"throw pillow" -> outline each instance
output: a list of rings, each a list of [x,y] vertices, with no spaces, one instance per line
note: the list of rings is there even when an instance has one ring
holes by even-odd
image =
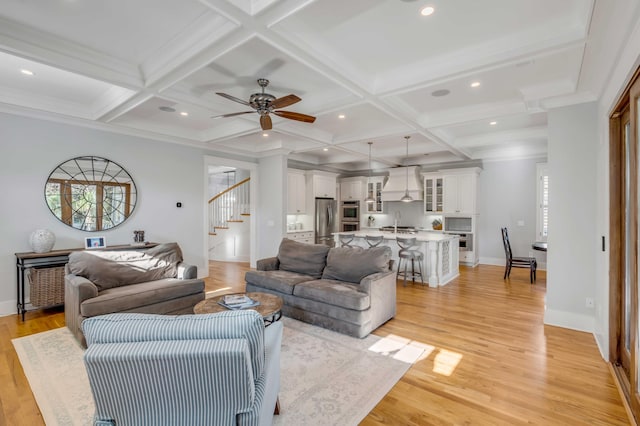
[[[329,251],[329,246],[303,243],[284,238],[280,245],[278,255],[279,265],[279,269],[309,275],[315,278],[321,277],[326,264],[327,254]]]
[[[72,252],[69,256],[68,269],[74,275],[85,277],[96,285],[100,291],[110,288],[173,277],[177,276],[177,266],[183,259],[181,250],[177,243],[167,243],[145,250],[101,250]]]
[[[389,270],[389,261],[391,257],[391,248],[386,247],[375,247],[366,249],[359,247],[345,247],[333,248],[329,251],[327,259],[327,265],[324,270],[322,277],[324,279],[331,279],[355,283],[359,283],[365,277],[372,274]]]

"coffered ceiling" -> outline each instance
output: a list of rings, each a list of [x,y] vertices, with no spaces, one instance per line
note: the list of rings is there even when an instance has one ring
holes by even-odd
[[[427,165],[498,158],[546,156],[548,108],[598,99],[608,69],[594,58],[606,51],[604,27],[610,24],[612,11],[595,0],[200,0],[28,0],[1,0],[0,5],[0,111],[80,124],[254,158],[284,151],[297,161],[344,171],[368,169],[368,141],[373,141],[374,167],[414,164]],[[277,98],[293,93],[303,100],[284,109],[318,117],[313,125],[273,116],[273,130],[262,132],[257,112],[219,119],[211,117],[252,109],[215,94],[219,91],[244,100],[259,91],[258,77],[271,80],[266,90]],[[638,15],[633,0],[619,0],[630,20]],[[434,14],[423,17],[419,11],[428,4],[434,8]],[[410,135],[409,158],[405,158],[404,135]]]

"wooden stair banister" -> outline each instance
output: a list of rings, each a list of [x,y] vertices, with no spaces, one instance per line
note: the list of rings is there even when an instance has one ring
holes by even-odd
[[[228,229],[229,222],[244,222],[243,216],[249,216],[250,200],[250,185],[249,187],[250,178],[246,178],[239,182],[222,191],[208,200],[209,221],[209,235],[215,235],[217,229]]]

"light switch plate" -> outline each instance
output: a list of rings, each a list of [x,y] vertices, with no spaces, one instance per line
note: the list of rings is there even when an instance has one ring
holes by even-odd
[[[518,220],[517,222],[517,226],[523,227],[524,225],[525,227],[525,223],[524,220]]]

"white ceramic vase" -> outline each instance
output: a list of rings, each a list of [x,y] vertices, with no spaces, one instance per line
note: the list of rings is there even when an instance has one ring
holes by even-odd
[[[43,253],[51,251],[55,243],[55,237],[54,233],[47,229],[37,229],[31,233],[29,241],[31,246],[32,250],[37,253]]]

